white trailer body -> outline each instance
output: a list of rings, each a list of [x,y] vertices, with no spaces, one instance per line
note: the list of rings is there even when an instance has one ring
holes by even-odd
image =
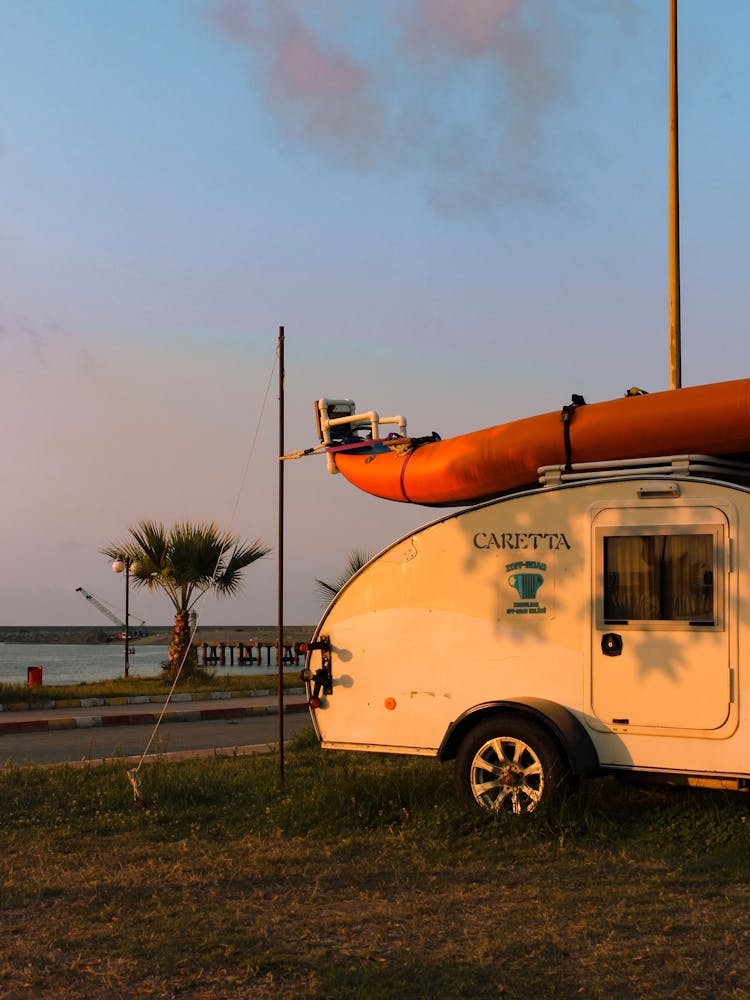
[[[323,747],[457,758],[457,787],[465,799],[493,808],[531,809],[563,773],[633,772],[743,790],[750,782],[750,680],[749,643],[750,547],[742,544],[742,531],[750,531],[750,491],[739,483],[691,475],[644,475],[620,472],[617,476],[579,480],[507,496],[441,518],[391,545],[359,571],[333,600],[316,630],[306,669],[314,725]]]

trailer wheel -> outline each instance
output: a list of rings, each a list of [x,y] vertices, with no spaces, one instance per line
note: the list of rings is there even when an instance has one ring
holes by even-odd
[[[549,735],[539,726],[529,721],[513,717],[494,716],[478,723],[468,734],[458,749],[455,765],[455,784],[458,798],[467,805],[477,805],[491,811],[521,814],[532,812],[543,799],[547,801],[561,789],[568,770],[559,750]]]

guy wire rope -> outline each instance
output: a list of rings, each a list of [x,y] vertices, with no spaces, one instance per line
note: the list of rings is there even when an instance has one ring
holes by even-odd
[[[136,766],[125,773],[132,787],[136,806],[144,806],[142,791],[138,775],[157,733],[175,690],[197,629],[197,613],[191,625],[190,640],[186,648],[163,706],[154,725],[153,730]],[[273,379],[279,359],[279,347],[277,346],[266,386],[254,432],[248,451],[234,504],[231,511],[228,522],[227,534],[231,533],[232,527],[236,519],[239,506],[245,487],[250,466],[253,458]],[[208,584],[199,594],[189,609],[191,612],[210,589],[216,576],[223,553],[220,553]]]

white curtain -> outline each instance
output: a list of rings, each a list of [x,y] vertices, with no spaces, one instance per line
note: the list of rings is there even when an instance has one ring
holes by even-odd
[[[605,538],[605,619],[622,620],[671,620],[712,621],[714,616],[713,535],[683,535],[665,534],[646,536],[610,536]]]

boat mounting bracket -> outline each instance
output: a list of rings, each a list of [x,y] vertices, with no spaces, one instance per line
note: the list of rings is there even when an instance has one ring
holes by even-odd
[[[316,424],[319,440],[324,446],[334,446],[359,441],[363,442],[380,440],[382,436],[381,425],[397,425],[399,437],[406,438],[406,418],[402,416],[382,417],[375,411],[357,412],[354,401],[350,399],[334,399],[325,398],[315,401],[316,418]],[[327,457],[327,470],[334,474],[338,473],[334,457],[329,453]]]

